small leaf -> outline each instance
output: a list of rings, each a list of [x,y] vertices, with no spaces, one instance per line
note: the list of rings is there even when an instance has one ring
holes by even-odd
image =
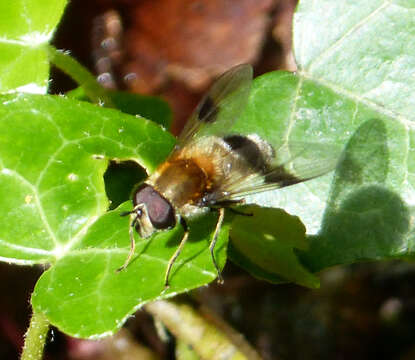
[[[281,209],[263,208],[255,206],[245,206],[242,211],[253,216],[236,216],[232,224],[232,229],[230,233],[232,250],[231,255],[233,260],[257,277],[272,282],[290,281],[310,287],[319,287],[319,280],[300,263],[294,249],[307,249],[305,234],[305,228],[298,217],[289,215]]]
[[[110,92],[109,94],[115,106],[123,112],[133,115],[138,115],[153,121],[161,125],[167,129],[169,129],[172,121],[172,113],[168,104],[160,98],[153,96],[148,96],[118,91],[119,92]]]
[[[50,63],[69,76],[81,86],[84,94],[89,98],[91,102],[107,107],[114,107],[110,98],[106,90],[99,83],[94,75],[90,73],[88,69],[81,64],[74,58],[64,51],[56,49],[54,46],[50,45],[45,47],[48,53]]]
[[[168,104],[163,100],[155,96],[148,96],[118,91],[108,91],[107,95],[111,98],[112,102],[116,108],[125,113],[133,115],[138,115],[155,122],[163,126],[167,129],[169,129],[172,121],[172,113]],[[88,98],[81,86],[65,94],[70,98],[74,98],[79,100],[88,101]]]

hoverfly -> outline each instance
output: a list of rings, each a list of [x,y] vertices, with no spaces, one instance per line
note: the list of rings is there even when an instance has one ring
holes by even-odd
[[[224,218],[226,208],[232,209],[243,202],[246,195],[283,187],[305,181],[324,174],[334,168],[335,162],[327,160],[333,158],[326,148],[317,146],[318,154],[311,150],[311,158],[305,156],[310,153],[310,144],[283,144],[278,147],[274,147],[255,133],[246,135],[231,132],[231,128],[249,98],[253,70],[250,65],[243,64],[232,68],[221,76],[213,85],[194,111],[178,138],[178,142],[167,160],[158,167],[155,172],[136,188],[132,195],[133,210],[121,215],[130,215],[130,251],[124,264],[119,270],[125,269],[133,256],[135,248],[134,228],[142,238],[147,238],[156,232],[174,227],[179,220],[185,230],[180,244],[168,263],[165,275],[165,287],[169,286],[169,275],[173,264],[187,240],[189,235],[187,221],[213,209],[218,211],[218,218],[215,230],[209,247],[213,263],[216,269],[219,282],[223,282],[220,271],[214,256],[214,249]]]

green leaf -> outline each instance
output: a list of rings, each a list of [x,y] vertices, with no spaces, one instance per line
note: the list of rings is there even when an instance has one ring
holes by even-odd
[[[413,160],[414,134],[413,127],[415,108],[412,94],[415,93],[415,50],[411,40],[415,34],[415,8],[407,2],[369,0],[364,2],[322,0],[316,5],[312,0],[301,0],[295,15],[294,28],[294,47],[299,70],[294,74],[280,72],[268,73],[255,80],[249,104],[238,126],[245,132],[257,132],[275,145],[285,141],[345,145],[360,125],[371,119],[377,119],[384,124],[388,150],[389,163],[386,178],[381,186],[394,193],[409,207],[413,207],[415,200],[413,169],[415,164]],[[308,182],[278,190],[253,196],[249,200],[263,205],[283,208],[288,212],[299,216],[305,225],[309,234],[315,234],[320,230],[333,177],[333,173]],[[407,242],[411,231],[406,234]]]
[[[109,91],[105,94],[110,98],[110,102],[121,111],[133,115],[140,115],[159,124],[168,129],[171,125],[172,113],[167,103],[160,98],[151,96],[146,96],[118,91]],[[126,162],[112,161],[109,166],[104,176],[106,192],[110,202],[110,209],[114,209],[131,197],[131,190],[135,184],[145,179],[146,173],[133,162]],[[83,101],[91,101],[86,95],[84,90],[81,86],[65,94],[69,97]]]
[[[5,225],[0,228],[0,255],[8,261],[21,263],[52,262],[57,258],[65,255],[96,218],[104,213],[108,207],[108,201],[105,193],[103,175],[108,165],[108,159],[133,160],[151,172],[169,153],[174,143],[174,138],[154,123],[112,110],[100,108],[90,104],[55,96],[20,96],[4,96],[0,98],[0,156],[1,162],[0,191],[2,198],[1,215]],[[153,150],[157,146],[157,153]]]
[[[167,129],[169,129],[172,121],[172,113],[170,107],[165,101],[158,97],[152,96],[147,96],[138,94],[134,94],[121,91],[108,91],[107,94],[111,99],[116,108],[125,113],[133,115],[138,115],[155,122],[163,126]],[[69,97],[85,101],[89,101],[82,87],[79,87],[65,94]]]
[[[139,115],[155,122],[163,126],[167,129],[169,129],[172,121],[172,113],[168,104],[160,98],[153,96],[148,96],[118,91],[116,92],[110,92],[109,95],[117,108],[126,113],[133,115]]]
[[[363,3],[358,1],[334,1],[327,0],[319,1],[319,6],[314,6],[312,1],[307,0],[300,3],[295,16],[294,46],[297,60],[301,67],[301,76],[334,90],[338,93],[354,100],[358,104],[363,104],[403,124],[413,117],[413,90],[415,83],[415,48],[411,45],[415,34],[415,6],[411,0],[370,0]],[[307,34],[310,30],[315,41],[311,41]],[[324,32],[325,36],[318,36]],[[330,26],[335,22],[336,26]]]
[[[129,251],[128,218],[119,216],[121,212],[132,209],[130,200],[117,209],[106,213],[109,204],[105,194],[104,175],[109,159],[134,160],[151,172],[171,152],[175,139],[159,126],[147,120],[58,96],[9,95],[0,97],[0,193],[2,201],[0,211],[4,224],[0,231],[0,252],[3,260],[16,263],[52,263],[51,267],[41,277],[36,286],[32,300],[33,306],[64,332],[81,337],[98,337],[117,330],[130,314],[145,303],[156,298],[167,297],[206,284],[217,277],[208,247],[218,216],[213,213],[189,224],[190,234],[189,240],[174,266],[170,278],[171,289],[163,293],[166,266],[184,233],[179,225],[171,231],[160,232],[151,239],[137,241],[137,256],[124,272],[116,273],[116,269],[122,265]],[[228,228],[226,223],[221,231],[215,253],[219,265],[223,267],[226,257],[226,243]]]
[[[94,103],[108,107],[114,107],[107,91],[99,83],[94,75],[90,73],[88,69],[81,64],[67,52],[57,49],[51,45],[45,46],[47,50],[50,63],[55,66],[74,80],[82,87],[82,92]]]
[[[177,226],[174,230],[161,232],[149,239],[137,241],[136,255],[125,271],[117,273],[116,269],[122,265],[128,253],[128,218],[119,216],[121,212],[132,208],[129,202],[124,204],[115,211],[111,211],[102,216],[90,227],[85,235],[66,255],[40,277],[32,296],[32,303],[35,309],[44,313],[53,324],[72,336],[86,338],[96,338],[111,334],[121,327],[130,315],[147,302],[152,300],[170,297],[174,295],[203,285],[215,279],[216,275],[208,247],[217,218],[215,212],[190,224],[190,237],[174,266],[170,278],[170,288],[164,292],[164,276],[168,261],[175,251],[183,234],[181,227]],[[225,225],[222,229],[215,251],[215,257],[222,268],[226,258],[226,239],[229,225]]]
[[[407,236],[410,229],[410,214],[402,199],[395,193],[384,186],[387,177],[389,166],[389,150],[387,144],[386,132],[383,122],[373,119],[361,125],[349,142],[345,150],[345,155],[336,172],[329,202],[324,218],[322,228],[318,236],[312,237],[310,251],[302,253],[302,259],[312,270],[317,271],[323,268],[339,264],[345,264],[365,260],[372,260],[403,256],[413,245],[413,239],[408,241]]]
[[[36,93],[45,93],[47,89],[49,73],[49,65],[46,45],[51,39],[55,29],[63,13],[67,0],[44,1],[28,0],[12,1],[2,1],[0,5],[0,92],[21,91]]]
[[[311,248],[300,255],[306,266],[315,271],[334,265],[364,260],[398,258],[414,254],[414,225],[410,220],[414,215],[415,194],[414,187],[414,139],[415,48],[411,45],[415,32],[415,7],[411,1],[391,1],[371,0],[363,2],[322,0],[316,5],[313,0],[301,0],[294,17],[294,47],[298,70],[295,74],[280,72],[269,73],[255,79],[250,101],[236,129],[246,133],[257,133],[273,144],[304,142],[347,146],[338,171],[305,183],[249,197],[247,201],[267,206],[280,207],[292,214],[298,215],[306,226],[307,234],[319,234],[311,239]],[[249,272],[251,265],[243,258],[241,262]],[[349,158],[355,159],[351,168]],[[270,276],[263,272],[262,277]]]
[[[289,215],[281,209],[263,208],[256,206],[245,206],[242,211],[253,216],[235,216],[230,234],[231,242],[230,253],[231,259],[246,269],[253,275],[259,278],[276,283],[290,281],[310,287],[319,287],[319,280],[300,263],[295,253],[295,249],[307,249],[307,244],[305,234],[305,228],[298,217]]]

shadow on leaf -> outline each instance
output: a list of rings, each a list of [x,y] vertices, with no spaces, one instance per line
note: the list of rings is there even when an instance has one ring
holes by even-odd
[[[317,271],[334,265],[351,263],[359,261],[384,259],[401,255],[405,247],[405,236],[409,230],[409,212],[400,196],[387,188],[385,184],[389,169],[389,155],[385,125],[382,120],[372,119],[361,125],[349,141],[345,149],[343,158],[337,168],[321,229],[318,235],[310,237],[310,249],[306,252],[301,252],[301,258],[304,264],[312,270]]]

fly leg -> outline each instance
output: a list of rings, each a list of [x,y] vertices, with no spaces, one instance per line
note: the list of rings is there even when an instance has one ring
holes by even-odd
[[[130,236],[130,249],[126,259],[123,265],[115,271],[119,272],[123,270],[127,267],[130,262],[133,255],[134,255],[135,249],[134,230],[137,223],[139,217],[141,217],[142,213],[141,207],[139,203],[131,212],[127,212],[121,213],[121,217],[122,216],[130,215],[129,238]]]
[[[225,208],[218,208],[219,215],[218,220],[216,226],[209,248],[211,255],[212,261],[214,265],[217,272],[218,278],[218,283],[223,283],[223,279],[221,275],[221,272],[217,264],[214,254],[214,249],[217,242],[218,236],[223,223],[225,212]],[[173,255],[170,259],[168,264],[165,276],[165,288],[169,288],[169,282],[168,282],[171,269],[175,261],[181,252],[188,238],[189,234],[188,227],[184,219],[181,217],[181,223],[185,231],[182,239],[177,249]]]
[[[189,234],[188,227],[186,222],[182,216],[180,220],[184,230],[184,234],[178,248],[176,250],[172,257],[170,259],[168,263],[165,275],[165,279],[164,284],[166,290],[169,286],[169,276],[173,265],[177,258],[180,254],[188,238]]]
[[[213,263],[217,272],[218,278],[217,282],[221,284],[224,282],[219,268],[215,259],[214,253],[214,249],[216,244],[220,229],[221,229],[223,223],[225,212],[225,208],[219,208],[218,210],[219,214],[218,219],[213,237],[209,247]]]

